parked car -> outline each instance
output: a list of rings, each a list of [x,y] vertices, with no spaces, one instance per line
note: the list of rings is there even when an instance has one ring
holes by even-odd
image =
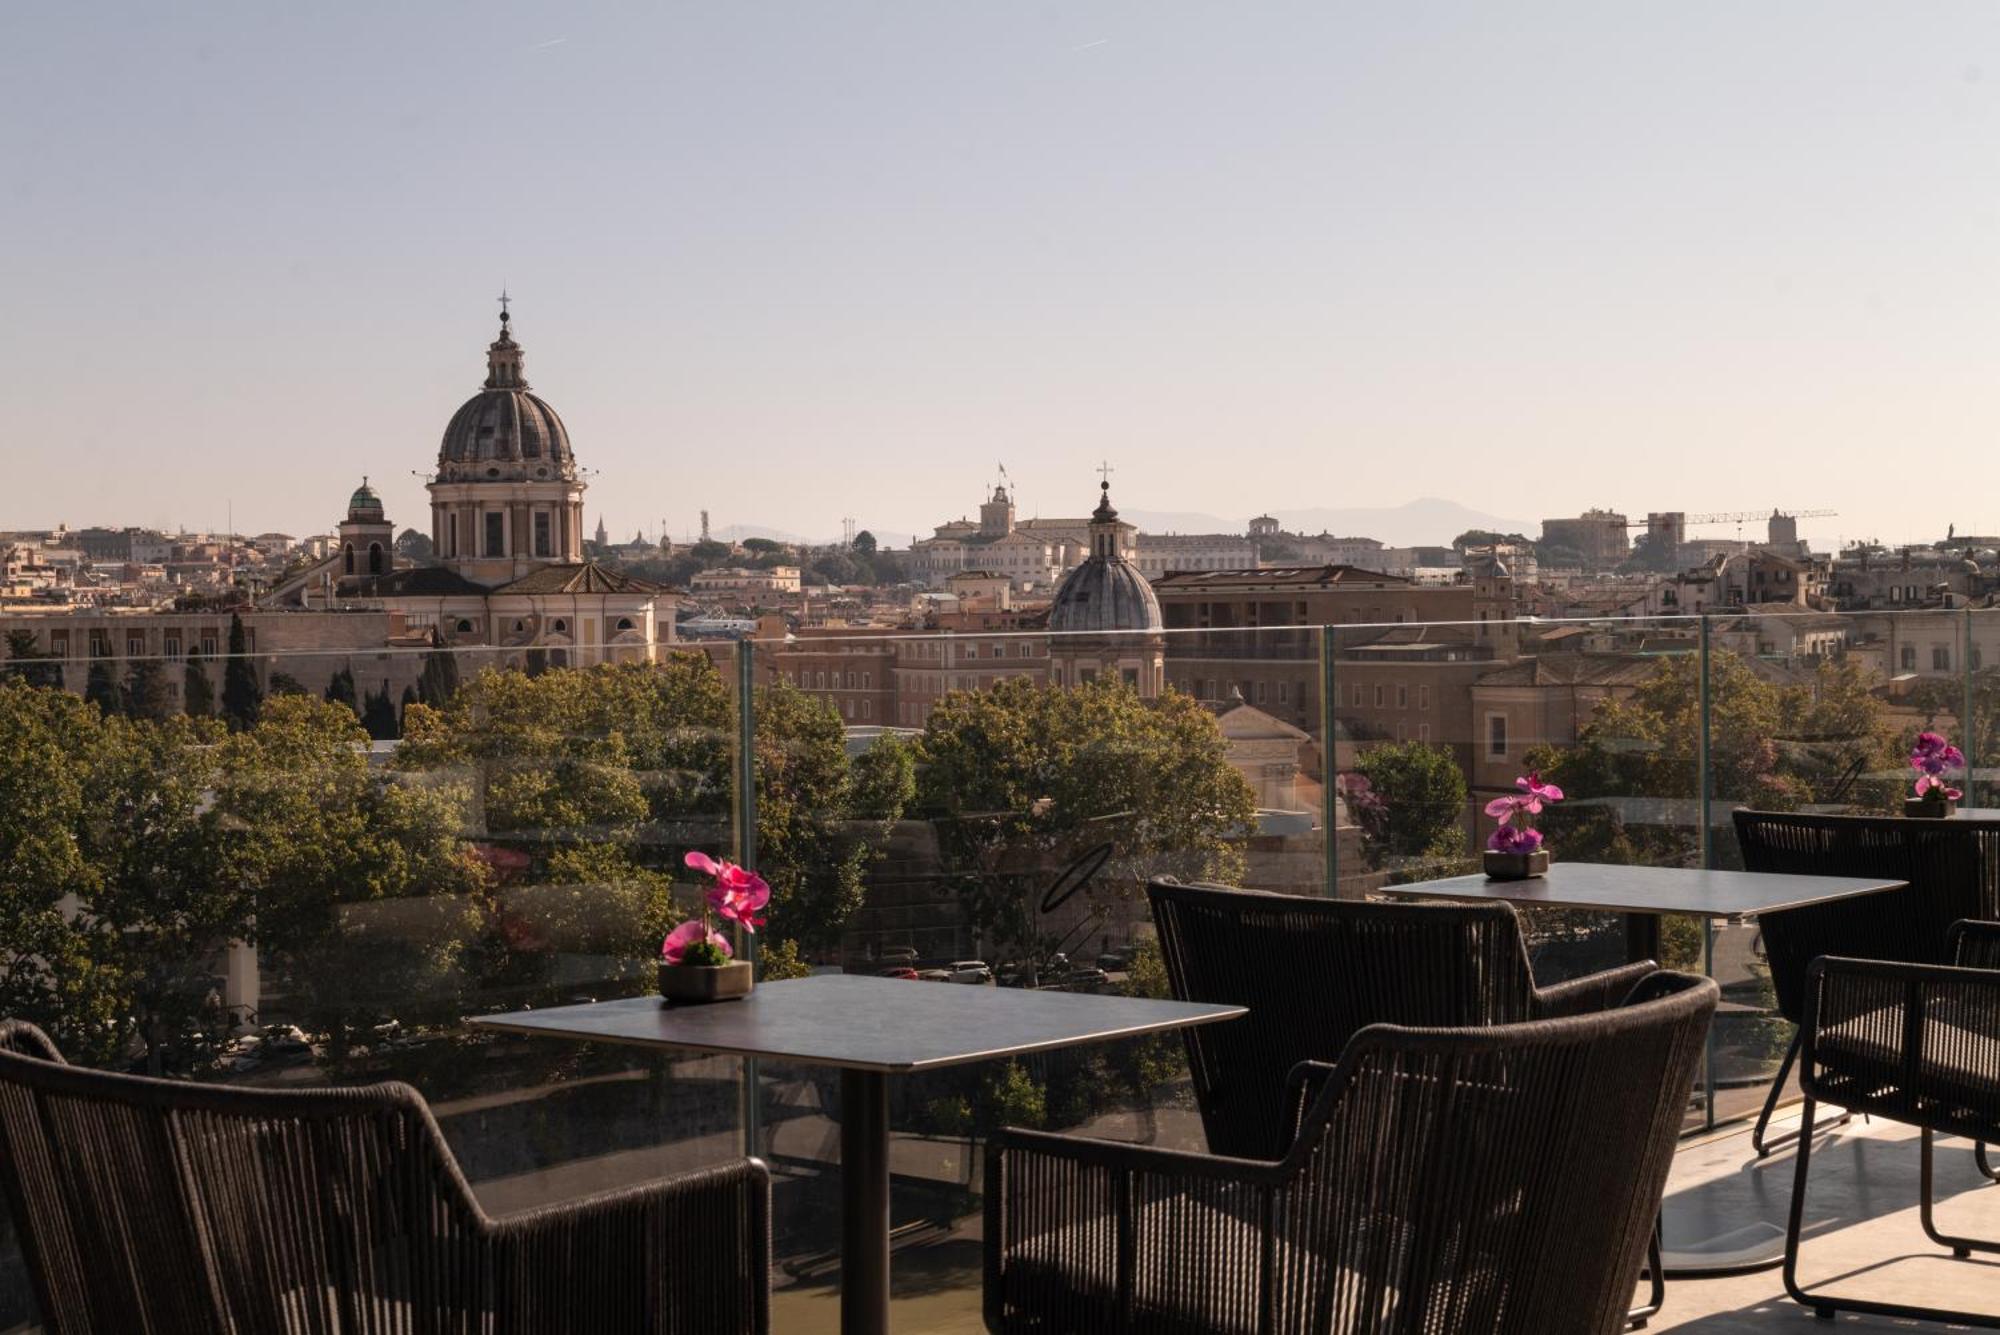
[[[886,968],[879,971],[879,976],[887,978],[894,978],[915,980],[920,976],[914,968],[905,965]]]
[[[879,952],[878,961],[882,967],[902,965],[913,967],[918,956],[917,951],[912,947],[886,947]]]
[[[1089,988],[1105,985],[1109,980],[1105,971],[1098,968],[1071,969],[1065,978],[1063,985],[1070,988]]]
[[[1129,961],[1126,955],[1116,952],[1108,952],[1098,955],[1096,967],[1107,972],[1122,972],[1127,970],[1129,966]]]
[[[939,968],[929,968],[915,971],[915,977],[922,981],[945,982],[955,981],[950,971]]]
[[[952,962],[945,970],[950,981],[966,984],[982,985],[993,980],[993,970],[982,960],[961,960]]]

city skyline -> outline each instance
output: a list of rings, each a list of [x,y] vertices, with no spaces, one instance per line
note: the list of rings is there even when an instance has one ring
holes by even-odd
[[[1840,518],[1802,526],[1816,545],[2000,529],[1981,498],[2000,487],[1991,383],[2000,326],[1994,88],[2000,15],[1965,3],[1892,13],[1850,3],[1638,15],[1536,3],[1498,20],[1470,5],[1412,14],[1280,5],[1249,19],[1190,6],[1093,6],[1036,15],[891,6],[856,14],[463,7],[356,14],[50,11],[11,16],[0,121],[16,169],[0,215],[14,241],[0,341],[14,428],[0,527],[133,523],[322,532],[366,473],[400,527],[425,527],[421,479],[448,410],[476,384],[501,285],[510,284],[535,387],[560,408],[598,485],[584,503],[615,535],[743,524],[830,539],[848,515],[874,531],[917,534],[969,510],[1000,460],[1023,482],[1024,513],[1081,514],[1104,456],[1127,512],[1201,511],[1236,520],[1286,501],[1347,509],[1439,496],[1531,522],[1604,504],[1627,511],[1830,507]],[[1879,486],[1904,458],[1953,480],[1949,489]]]

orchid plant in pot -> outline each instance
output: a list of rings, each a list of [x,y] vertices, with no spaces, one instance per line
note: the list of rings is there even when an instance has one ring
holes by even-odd
[[[762,913],[770,898],[770,886],[754,872],[725,860],[716,860],[697,850],[685,855],[685,865],[709,876],[713,882],[704,895],[701,916],[680,923],[664,939],[658,973],[660,994],[669,1002],[710,1002],[745,997],[753,987],[752,966],[747,962],[734,960],[730,940],[714,926],[714,918],[736,923],[752,934],[767,921]]]
[[[1494,799],[1485,806],[1485,813],[1499,823],[1487,841],[1482,863],[1485,874],[1493,880],[1517,880],[1545,875],[1550,860],[1541,831],[1533,827],[1529,819],[1563,798],[1562,788],[1542,781],[1538,773],[1532,772],[1516,779],[1517,792]]]
[[[1937,732],[1925,731],[1918,734],[1910,758],[1910,766],[1918,772],[1911,796],[1904,801],[1905,816],[1924,818],[1943,818],[1955,812],[1957,800],[1962,796],[1961,791],[1946,781],[1947,772],[1962,770],[1966,763],[1963,753]]]

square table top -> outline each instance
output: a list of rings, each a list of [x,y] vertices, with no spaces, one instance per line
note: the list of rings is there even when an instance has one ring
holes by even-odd
[[[1554,862],[1544,877],[1510,881],[1491,880],[1480,874],[1387,887],[1381,893],[1397,896],[1465,900],[1500,900],[1518,905],[1639,914],[1683,914],[1708,917],[1745,917],[1899,888],[1907,884],[1901,880],[1569,862]]]
[[[742,1000],[671,1006],[652,996],[467,1018],[473,1027],[514,1033],[763,1058],[894,1073],[935,1068],[1086,1043],[1148,1034],[1241,1017],[1246,1007],[851,975],[823,974],[759,984]]]

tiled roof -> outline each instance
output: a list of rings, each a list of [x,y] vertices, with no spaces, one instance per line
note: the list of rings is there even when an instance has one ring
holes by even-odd
[[[493,591],[510,594],[573,594],[656,593],[665,591],[661,586],[625,575],[589,561],[547,565]]]
[[[1262,589],[1272,587],[1320,588],[1351,584],[1386,584],[1394,586],[1408,586],[1412,582],[1406,578],[1346,565],[1268,567],[1257,570],[1169,572],[1158,577],[1154,587],[1161,590],[1201,589]]]
[[[1482,674],[1476,684],[1482,686],[1636,686],[1651,678],[1658,669],[1658,663],[1653,659],[1629,655],[1612,655],[1581,653],[1566,653],[1546,658],[1526,658]]]
[[[401,569],[379,576],[359,576],[342,579],[338,587],[341,597],[441,596],[485,596],[487,589],[442,566],[426,566]]]

